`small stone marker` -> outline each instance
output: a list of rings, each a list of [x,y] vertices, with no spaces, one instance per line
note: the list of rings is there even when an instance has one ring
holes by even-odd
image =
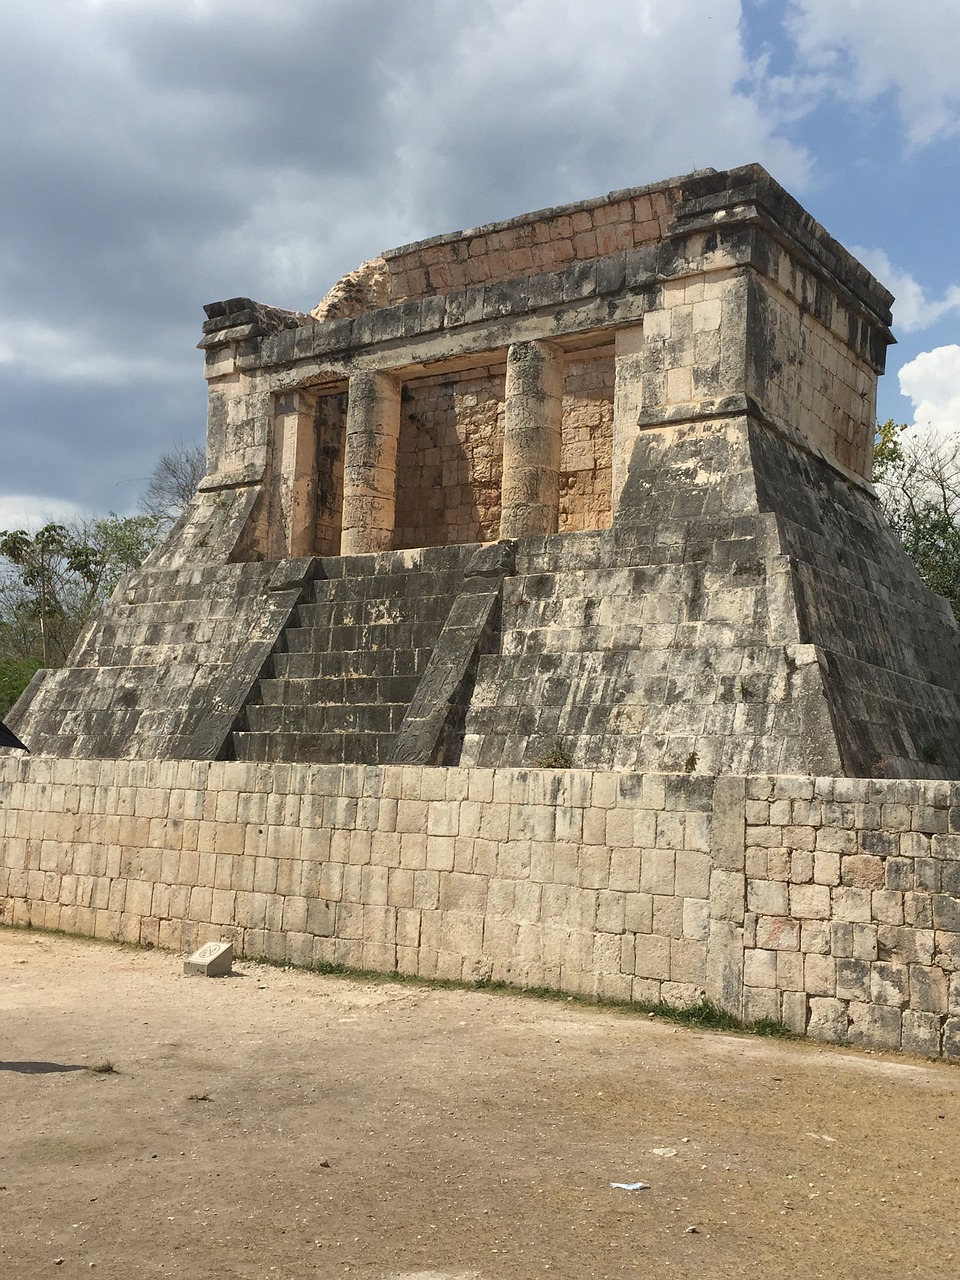
[[[191,955],[184,963],[184,974],[212,977],[226,976],[232,972],[233,952],[233,944],[229,942],[207,942]]]

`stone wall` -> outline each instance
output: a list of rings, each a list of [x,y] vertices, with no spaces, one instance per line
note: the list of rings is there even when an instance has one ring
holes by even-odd
[[[563,533],[609,527],[612,519],[612,468],[615,361],[613,348],[573,356],[567,361],[564,384],[560,464],[559,531]]]
[[[404,383],[398,450],[394,549],[405,549],[497,540],[500,531],[505,409],[505,365],[501,363],[411,380]],[[561,424],[559,526],[561,533],[610,527],[612,516],[612,457],[615,367],[613,347],[572,355],[565,361]]]
[[[655,242],[665,234],[683,192],[677,183],[668,181],[550,210],[542,210],[496,224],[440,236],[383,253],[389,274],[389,302],[394,303],[431,297],[457,289],[564,268],[574,262],[590,260]]]
[[[404,385],[398,450],[395,549],[402,549],[496,540],[499,531],[504,419],[504,364],[500,364],[410,381]]]
[[[691,1002],[705,995],[750,1019],[768,1016],[819,1039],[958,1058],[960,1050],[960,783],[771,776],[710,778],[575,771],[34,759],[6,760],[0,769],[0,897],[4,921],[181,950],[220,936],[232,938],[242,954],[475,981],[491,980],[636,1001]]]

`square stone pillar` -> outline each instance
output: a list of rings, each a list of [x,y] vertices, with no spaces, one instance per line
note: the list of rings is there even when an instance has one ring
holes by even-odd
[[[274,406],[274,428],[271,518],[271,559],[306,556],[314,553],[317,490],[315,430],[313,422],[314,400],[307,392],[297,391],[278,396]]]
[[[501,523],[500,538],[513,538],[556,533],[558,529],[562,399],[563,393],[563,353],[546,342],[531,341],[511,345],[507,353]]]
[[[644,339],[642,326],[631,326],[616,330],[615,339],[615,378],[613,412],[612,475],[611,511],[616,515],[639,429],[639,417],[642,404],[643,347]]]
[[[395,523],[396,463],[400,424],[400,380],[389,373],[357,373],[350,377],[345,437],[341,554],[356,554],[391,549]]]

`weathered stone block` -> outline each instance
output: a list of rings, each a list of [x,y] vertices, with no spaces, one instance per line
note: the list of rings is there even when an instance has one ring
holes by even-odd
[[[871,998],[871,962],[854,959],[836,959],[836,993],[839,998],[864,1002],[869,1002]]]
[[[927,1012],[919,1012],[913,1009],[906,1009],[902,1016],[901,1049],[905,1052],[928,1058],[936,1058],[941,1054],[942,1032],[942,1019],[939,1014]]]
[[[785,882],[747,879],[747,908],[760,915],[771,916],[786,916],[789,911],[789,900],[788,887]]]
[[[826,885],[812,884],[790,885],[790,912],[797,918],[828,919],[831,913],[831,897],[830,890]]]
[[[851,922],[869,922],[871,918],[871,901],[870,890],[852,887],[840,887],[833,890],[831,895],[832,915],[835,920]]]
[[[833,956],[810,953],[804,956],[804,989],[812,996],[834,996],[837,992],[837,961]]]
[[[651,935],[636,935],[634,942],[634,953],[635,973],[637,977],[670,980],[670,939]]]
[[[208,942],[192,954],[184,963],[184,974],[191,975],[213,977],[227,976],[232,972],[233,954],[233,944],[229,942]]]
[[[862,854],[845,856],[842,860],[841,869],[842,884],[867,889],[881,889],[884,883],[885,873],[883,859],[871,855]]]
[[[665,849],[643,850],[641,857],[640,887],[643,892],[655,894],[671,895],[675,892],[676,856],[673,852]]]
[[[745,985],[749,987],[758,987],[775,988],[777,984],[777,953],[771,950],[755,949],[745,951],[743,977]]]
[[[711,875],[710,890],[710,910],[712,919],[742,923],[745,907],[745,893],[746,885],[744,876],[735,872],[718,870],[714,870]]]
[[[910,1001],[911,988],[908,967],[891,962],[878,962],[871,965],[870,982],[870,998],[876,1005],[888,1005],[903,1009]]]
[[[883,1049],[899,1049],[901,1041],[901,1013],[899,1008],[881,1005],[867,1004],[852,1000],[848,1007],[849,1026],[847,1036],[848,1042],[868,1047]]]
[[[911,963],[909,967],[909,1004],[912,1009],[937,1014],[948,1013],[949,1003],[949,977],[941,968]]]
[[[781,1013],[780,992],[774,988],[756,988],[748,986],[744,988],[743,1016],[744,1020],[749,1023],[760,1021],[780,1022]]]
[[[785,916],[759,916],[757,920],[756,933],[756,943],[757,947],[780,951],[798,951],[800,942],[800,920]]]

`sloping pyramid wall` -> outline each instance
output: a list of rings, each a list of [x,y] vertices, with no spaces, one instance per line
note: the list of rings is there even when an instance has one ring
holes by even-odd
[[[617,524],[613,530],[518,540],[514,574],[502,579],[501,624],[487,652],[479,654],[462,732],[433,763],[492,765],[541,764],[558,750],[577,767],[705,773],[752,772],[945,777],[960,775],[960,643],[950,608],[928,592],[864,491],[761,424],[746,422],[641,434]],[[63,671],[50,673],[12,723],[36,750],[62,755],[324,760],[372,763],[391,761],[397,733],[463,584],[468,547],[293,562],[147,570],[130,578]]]

